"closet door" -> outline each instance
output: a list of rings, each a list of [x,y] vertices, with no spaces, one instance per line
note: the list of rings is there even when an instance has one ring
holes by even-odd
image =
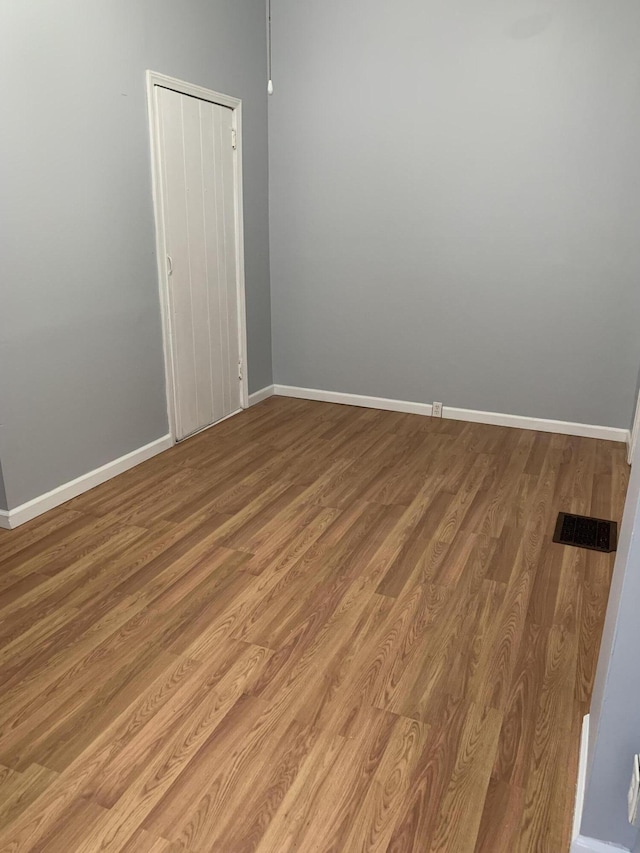
[[[167,256],[168,300],[177,440],[182,439],[238,411],[241,407],[240,352],[236,255],[233,110],[156,85],[157,111],[159,126],[163,216]]]

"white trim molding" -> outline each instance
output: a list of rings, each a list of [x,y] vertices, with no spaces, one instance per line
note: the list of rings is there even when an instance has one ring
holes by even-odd
[[[456,408],[443,406],[443,417],[452,419],[546,432],[609,440],[626,443],[629,436],[629,431],[621,428],[577,423],[498,413]]]
[[[335,403],[355,406],[431,416],[433,407],[429,404],[410,402],[391,399],[304,388],[275,384],[274,393],[280,396]]]
[[[640,431],[640,396],[639,396],[636,407],[632,429],[629,436],[627,454],[627,461],[631,465],[634,452]]]
[[[274,395],[275,394],[274,385],[269,385],[249,395],[248,401],[249,407],[253,406]]]
[[[570,853],[629,853],[629,849],[581,835],[574,839],[571,846]]]
[[[561,421],[443,406],[443,418],[547,432],[595,438],[627,443],[630,431],[618,428]],[[343,404],[370,408],[432,416],[432,404],[414,402],[305,388],[277,384],[273,386],[276,395]]]
[[[579,758],[578,776],[577,782],[572,835],[572,839],[576,839],[579,836],[582,819],[583,806],[586,786],[586,780],[588,759],[589,729],[590,716],[588,714],[583,717]]]
[[[26,522],[105,482],[168,449],[174,444],[173,437],[169,434],[56,488],[9,511],[0,510],[0,528],[13,529]]]

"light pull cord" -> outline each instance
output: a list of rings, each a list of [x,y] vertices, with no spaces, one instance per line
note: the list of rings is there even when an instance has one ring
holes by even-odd
[[[268,85],[267,90],[269,95],[272,95],[274,90],[272,78],[272,27],[271,4],[271,0],[267,0],[267,51],[268,73]]]

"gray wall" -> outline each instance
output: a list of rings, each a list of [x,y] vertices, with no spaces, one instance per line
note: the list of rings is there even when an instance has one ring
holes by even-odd
[[[629,825],[627,817],[627,791],[631,776],[633,755],[640,750],[640,621],[638,617],[638,603],[640,599],[640,442],[635,450],[611,588],[590,712],[590,732],[588,774],[581,831],[583,835],[634,849],[634,842],[638,842],[638,832]]]
[[[270,190],[274,375],[279,383],[464,407],[628,428],[632,415],[640,348],[637,319],[640,315],[640,115],[634,107],[640,96],[640,5],[634,0],[514,0],[397,0],[325,0],[318,2],[274,0],[274,94],[270,101]]]
[[[23,0],[18,3],[2,3],[0,14],[0,68],[4,79],[0,219],[3,288],[0,324],[0,353],[3,365],[0,395],[5,411],[2,463],[11,508],[166,434],[167,425],[159,302],[156,268],[144,70],[149,68],[244,99],[245,232],[250,391],[272,382],[268,236],[268,184],[265,19],[263,0],[58,0],[54,3]]]

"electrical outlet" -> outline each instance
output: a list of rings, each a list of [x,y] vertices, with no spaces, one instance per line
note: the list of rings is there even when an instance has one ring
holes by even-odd
[[[639,811],[640,793],[640,756],[636,754],[634,758],[632,779],[628,793],[628,812],[629,822],[636,827],[640,827],[640,815]]]
[[[434,402],[432,405],[432,417],[442,418],[443,414],[443,404],[440,402]]]

